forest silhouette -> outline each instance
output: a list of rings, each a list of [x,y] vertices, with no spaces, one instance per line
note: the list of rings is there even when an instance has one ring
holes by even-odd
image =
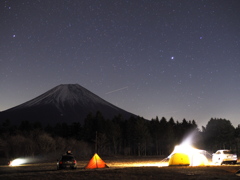
[[[99,111],[95,114],[90,114],[86,117],[83,125],[77,122],[71,124],[63,123],[58,123],[55,125],[48,125],[43,127],[40,122],[35,122],[23,121],[18,125],[11,124],[11,120],[6,120],[0,124],[0,158],[13,159],[11,158],[31,156],[32,157],[56,154],[60,154],[69,149],[79,157],[88,157],[96,152],[102,155],[111,156],[121,155],[130,156],[168,156],[173,150],[175,145],[179,144],[190,135],[194,135],[192,145],[197,148],[205,150],[212,153],[219,149],[230,149],[239,154],[240,150],[240,124],[235,129],[229,120],[219,118],[211,118],[205,127],[199,128],[194,120],[188,120],[184,119],[180,122],[176,121],[172,118],[168,120],[162,116],[161,120],[157,117],[150,120],[146,120],[141,117],[132,117],[128,119],[123,119],[121,115],[116,116],[110,120],[104,118]]]

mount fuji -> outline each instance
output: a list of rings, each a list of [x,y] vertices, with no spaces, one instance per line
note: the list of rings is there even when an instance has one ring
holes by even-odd
[[[11,123],[15,124],[19,124],[21,121],[26,120],[30,122],[35,122],[37,121],[43,124],[53,124],[65,122],[68,123],[79,122],[83,124],[85,119],[90,112],[95,115],[97,111],[101,112],[101,113],[105,119],[111,119],[115,116],[120,114],[123,118],[127,119],[135,115],[122,109],[115,106],[99,97],[83,87],[77,84],[64,84],[55,87],[35,98],[22,104],[1,112],[0,113],[0,123],[7,119],[9,119]]]

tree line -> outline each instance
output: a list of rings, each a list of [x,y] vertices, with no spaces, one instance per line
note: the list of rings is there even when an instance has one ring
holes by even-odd
[[[175,145],[179,144],[191,134],[193,137],[193,146],[197,148],[206,150],[212,153],[219,149],[230,149],[238,153],[240,152],[240,126],[234,128],[229,120],[212,118],[201,131],[194,120],[187,121],[185,118],[180,122],[176,121],[171,117],[168,121],[164,116],[160,119],[157,117],[149,121],[142,118],[133,116],[128,119],[124,119],[119,115],[110,120],[104,118],[99,111],[95,114],[89,114],[86,118],[83,125],[77,122],[71,124],[63,123],[58,123],[54,126],[50,125],[44,126],[39,122],[22,121],[20,125],[12,125],[10,120],[4,121],[0,126],[0,157],[7,158],[12,158],[22,156],[36,156],[48,154],[59,154],[71,149],[73,153],[80,157],[89,156],[96,152],[102,155],[136,155],[140,156],[153,155],[159,155],[168,156],[173,150]]]

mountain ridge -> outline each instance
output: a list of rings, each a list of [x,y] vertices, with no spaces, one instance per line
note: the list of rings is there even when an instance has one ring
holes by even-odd
[[[69,123],[74,122],[79,122],[83,125],[85,117],[90,113],[94,114],[98,111],[102,113],[103,117],[107,119],[111,119],[115,116],[121,114],[125,119],[135,115],[120,108],[106,101],[100,97],[83,87],[78,84],[61,84],[49,90],[33,99],[14,107],[1,112],[0,113],[0,121],[8,119],[12,122],[16,123],[24,120],[33,121],[39,121],[44,124],[48,123],[53,124],[60,122],[65,122]]]

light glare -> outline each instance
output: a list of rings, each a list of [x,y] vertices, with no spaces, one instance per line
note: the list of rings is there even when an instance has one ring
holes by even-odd
[[[23,164],[27,162],[27,160],[26,159],[18,158],[19,159],[14,159],[14,160],[10,162],[9,166],[18,166]]]

